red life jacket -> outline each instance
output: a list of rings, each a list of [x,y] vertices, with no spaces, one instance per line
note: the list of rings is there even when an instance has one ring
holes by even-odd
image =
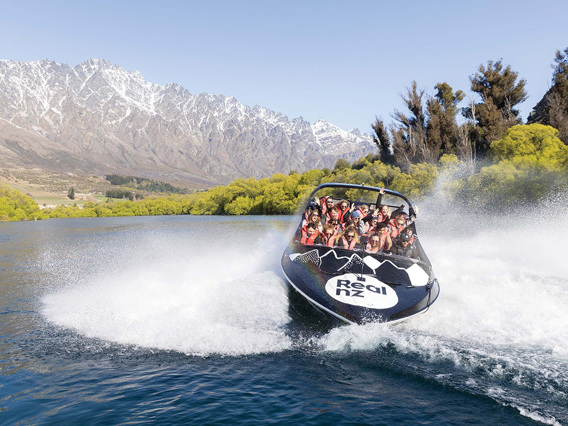
[[[391,238],[396,238],[400,233],[400,232],[406,228],[406,222],[399,226],[398,225],[396,221],[396,218],[390,220],[389,224],[391,231]]]
[[[306,235],[302,237],[301,242],[302,244],[313,245],[315,240],[318,236],[320,231],[316,230],[308,237],[307,232]]]
[[[345,214],[349,211],[349,207],[348,207],[344,210],[339,209],[339,213],[338,220],[340,222],[345,222]]]

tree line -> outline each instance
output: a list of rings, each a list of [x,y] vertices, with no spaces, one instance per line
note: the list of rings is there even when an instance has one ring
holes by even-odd
[[[188,192],[187,189],[176,187],[168,183],[141,177],[129,176],[125,176],[114,174],[107,174],[105,179],[115,186],[125,186],[132,189],[138,189],[150,193],[180,194],[184,194]],[[119,196],[118,198],[131,198],[127,197]],[[106,195],[110,197],[112,195]]]
[[[402,98],[406,111],[395,111],[392,115],[394,123],[387,127],[382,119],[377,118],[372,125],[374,141],[379,149],[382,162],[400,167],[407,171],[412,164],[425,163],[436,163],[444,154],[454,154],[473,170],[477,160],[486,159],[492,142],[501,138],[506,130],[521,123],[517,106],[527,99],[526,84],[511,67],[498,60],[482,64],[470,78],[471,90],[482,100],[469,102],[463,107],[459,106],[465,98],[463,90],[455,90],[446,82],[435,84],[433,95],[428,94],[413,81]],[[551,87],[528,117],[527,124],[543,124],[559,129],[558,138],[568,145],[568,47],[563,51],[557,51],[554,60]],[[459,115],[463,122],[458,124]]]
[[[506,130],[499,140],[492,142],[487,152],[489,161],[475,173],[464,173],[465,163],[455,154],[443,154],[436,163],[427,162],[412,164],[405,170],[395,165],[385,163],[381,159],[381,154],[369,155],[351,163],[341,159],[337,161],[334,169],[312,170],[302,173],[276,174],[269,178],[257,179],[237,179],[228,185],[215,187],[207,191],[190,194],[175,194],[168,196],[153,195],[137,201],[108,199],[101,203],[88,202],[81,206],[61,206],[41,210],[32,198],[0,185],[0,220],[27,220],[72,217],[98,217],[164,215],[223,215],[294,214],[317,185],[329,182],[355,183],[388,188],[405,194],[415,200],[432,194],[435,189],[442,189],[449,200],[471,205],[478,209],[488,208],[492,211],[539,202],[555,192],[568,190],[568,146],[559,139],[559,131],[551,126],[539,124],[516,125]]]

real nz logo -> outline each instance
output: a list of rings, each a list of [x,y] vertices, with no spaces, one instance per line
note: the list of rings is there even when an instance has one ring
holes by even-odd
[[[398,302],[398,298],[395,291],[390,287],[372,276],[351,274],[347,274],[340,276],[331,278],[326,284],[325,288],[327,293],[334,299],[347,304],[377,309],[383,309],[395,306]]]

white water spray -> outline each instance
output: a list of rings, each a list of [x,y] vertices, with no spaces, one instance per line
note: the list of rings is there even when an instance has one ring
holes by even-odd
[[[417,226],[421,241],[432,262],[441,287],[440,297],[428,312],[398,325],[374,324],[336,328],[316,342],[325,351],[335,352],[376,350],[392,345],[401,353],[414,355],[433,365],[449,362],[465,373],[461,387],[466,390],[488,395],[504,404],[516,407],[521,414],[547,424],[557,424],[556,418],[534,402],[534,392],[542,393],[542,399],[564,404],[568,390],[568,251],[565,240],[568,233],[568,218],[565,197],[559,197],[544,208],[507,214],[481,215],[424,207]],[[442,374],[438,379],[443,383],[457,379]],[[525,390],[528,396],[520,396]]]
[[[132,344],[145,347],[179,351],[187,354],[206,355],[212,354],[235,355],[280,351],[289,348],[291,343],[283,328],[289,322],[287,291],[280,278],[268,265],[274,255],[274,246],[281,238],[277,232],[266,235],[267,228],[263,227],[263,234],[251,233],[251,226],[238,227],[236,223],[205,223],[208,232],[189,230],[187,238],[150,235],[126,245],[116,262],[124,261],[124,268],[116,267],[100,271],[73,286],[68,286],[44,298],[43,314],[55,324],[73,329],[86,336],[124,344]]]

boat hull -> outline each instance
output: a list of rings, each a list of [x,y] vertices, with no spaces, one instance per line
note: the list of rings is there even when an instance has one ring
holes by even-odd
[[[291,286],[314,306],[335,318],[347,323],[386,322],[400,321],[426,311],[439,295],[439,285],[429,265],[423,262],[397,256],[380,254],[374,255],[362,252],[356,252],[335,247],[309,246],[291,243],[282,256],[282,269]]]

